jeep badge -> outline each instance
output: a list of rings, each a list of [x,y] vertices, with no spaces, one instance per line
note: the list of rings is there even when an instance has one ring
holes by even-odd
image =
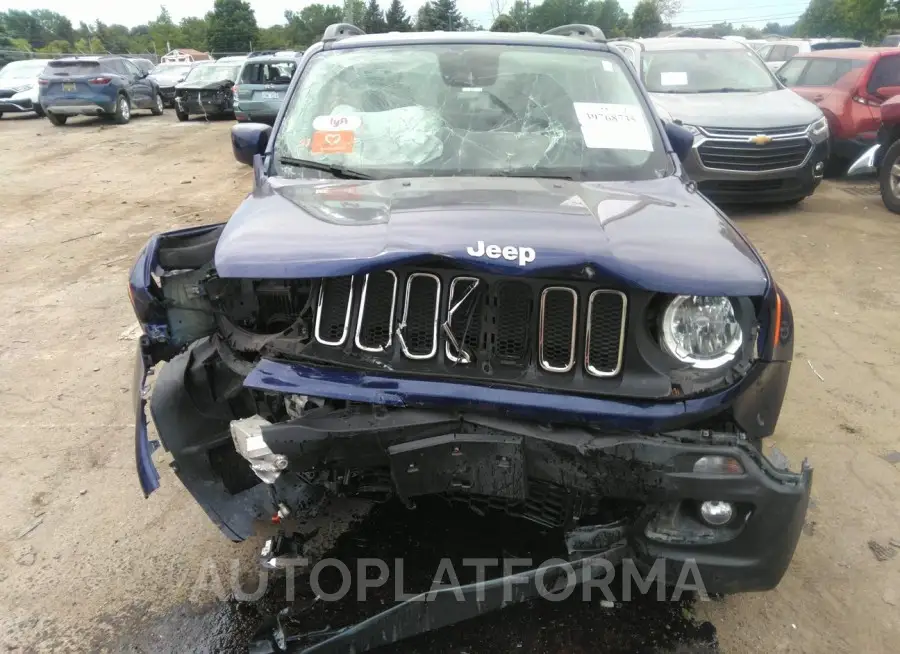
[[[495,259],[502,257],[509,261],[514,261],[518,260],[520,266],[524,266],[528,263],[533,262],[537,256],[534,249],[529,247],[507,246],[502,246],[494,244],[487,245],[482,241],[478,241],[477,247],[467,247],[467,252],[470,256],[477,257],[487,256],[488,258]]]

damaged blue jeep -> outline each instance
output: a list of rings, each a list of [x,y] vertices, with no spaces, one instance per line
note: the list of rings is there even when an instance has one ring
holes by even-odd
[[[567,25],[547,33],[400,33],[366,35],[349,25],[335,25],[303,56],[274,125],[236,124],[231,135],[235,158],[254,168],[254,188],[227,223],[153,235],[130,274],[130,296],[142,330],[135,373],[136,453],[141,485],[147,496],[159,486],[145,408],[180,480],[228,539],[242,541],[264,525],[327,517],[334,498],[357,498],[370,504],[397,499],[412,508],[426,496],[510,514],[557,531],[571,557],[626,555],[648,570],[655,560],[695,561],[708,593],[728,593],[775,588],[789,565],[806,515],[812,472],[807,463],[794,473],[767,460],[761,444],[776,429],[794,353],[791,306],[753,246],[686,176],[679,160],[690,152],[692,135],[678,125],[661,121],[634,71],[597,28]]]

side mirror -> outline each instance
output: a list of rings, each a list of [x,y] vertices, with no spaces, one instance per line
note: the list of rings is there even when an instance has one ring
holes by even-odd
[[[231,136],[233,155],[237,161],[252,167],[254,155],[262,155],[266,149],[271,131],[271,126],[259,123],[245,123],[232,126]]]
[[[878,88],[876,92],[878,96],[887,99],[895,96],[900,95],[900,86],[886,86]]]
[[[683,162],[687,159],[690,154],[693,145],[694,137],[693,133],[687,129],[681,126],[671,122],[665,121],[664,125],[667,136],[678,158]]]

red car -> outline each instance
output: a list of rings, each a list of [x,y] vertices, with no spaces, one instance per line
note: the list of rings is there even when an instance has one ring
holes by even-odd
[[[800,95],[818,105],[828,119],[831,136],[831,170],[843,172],[847,164],[876,143],[881,117],[880,104],[892,95],[890,87],[900,87],[900,48],[854,48],[849,49],[817,51],[794,57],[778,70],[777,75],[783,83]]]

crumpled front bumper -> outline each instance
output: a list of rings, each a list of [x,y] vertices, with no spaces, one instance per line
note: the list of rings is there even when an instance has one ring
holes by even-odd
[[[389,468],[397,495],[407,501],[419,495],[455,491],[525,503],[537,483],[563,488],[570,493],[638,503],[642,508],[628,536],[638,564],[649,568],[660,558],[675,564],[695,561],[708,593],[773,589],[787,570],[804,523],[813,472],[804,462],[800,474],[779,470],[741,436],[688,428],[634,431],[626,418],[635,408],[627,403],[517,390],[503,390],[434,381],[399,379],[263,360],[243,382],[245,387],[276,393],[320,396],[373,405],[381,410],[323,418],[303,418],[262,427],[262,437],[272,452],[286,456],[292,470],[304,470],[326,462],[348,468]],[[253,503],[269,499],[264,483],[236,496],[220,491],[206,471],[194,477],[186,474],[189,465],[174,452],[179,477],[227,536],[238,541],[251,535],[250,522],[266,513]],[[187,365],[177,357],[164,366],[151,401],[160,436],[167,447],[184,437],[169,432],[178,424],[199,425],[209,419],[196,408],[185,381]],[[143,389],[149,356],[149,340],[141,339],[135,378],[136,454],[141,486],[147,495],[160,483],[151,459],[153,446],[147,439]],[[740,509],[738,520],[727,530],[714,535],[696,519],[696,504],[706,500],[731,502]],[[693,461],[712,454],[738,460],[742,473],[726,475],[693,472]],[[589,425],[579,427],[564,419],[565,413],[589,414],[591,410],[620,418],[623,428],[599,430]],[[645,408],[656,417],[644,425],[666,425],[663,411],[684,413],[686,402]],[[512,417],[503,407],[530,404],[535,417]]]

